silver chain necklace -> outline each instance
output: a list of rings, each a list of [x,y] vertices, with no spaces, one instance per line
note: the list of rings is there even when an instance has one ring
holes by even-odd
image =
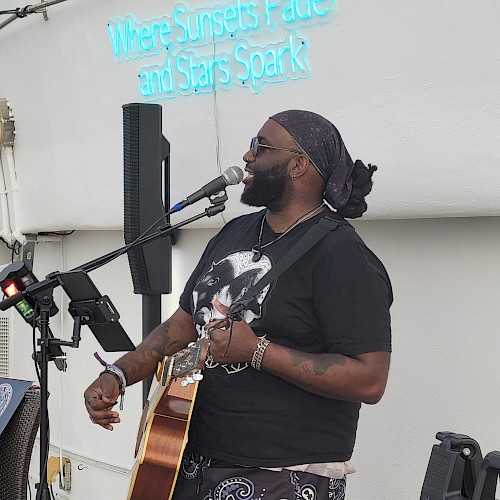
[[[263,249],[271,245],[276,242],[282,238],[287,234],[294,228],[306,219],[314,214],[326,204],[322,203],[322,204],[310,211],[303,215],[275,239],[263,245],[262,244],[263,230],[265,221],[267,217],[267,212],[264,216],[261,223],[258,240],[258,243],[252,247],[253,256],[251,261],[256,262],[260,260],[263,254]]]

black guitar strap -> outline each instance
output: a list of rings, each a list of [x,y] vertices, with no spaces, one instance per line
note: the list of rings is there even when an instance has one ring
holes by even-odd
[[[323,217],[306,232],[295,244],[276,264],[271,270],[267,273],[254,285],[248,289],[244,295],[230,306],[228,317],[233,320],[241,320],[243,312],[246,310],[251,301],[255,299],[263,289],[287,269],[331,231],[335,230],[341,225],[347,225],[352,227],[349,223],[342,218],[335,219],[331,214]]]

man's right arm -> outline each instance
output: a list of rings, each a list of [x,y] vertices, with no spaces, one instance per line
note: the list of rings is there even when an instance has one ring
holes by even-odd
[[[197,340],[197,333],[193,323],[192,316],[179,307],[170,318],[153,330],[135,350],[128,353],[114,363],[124,372],[127,381],[127,385],[131,385],[139,381],[144,379],[156,371],[158,363],[167,355],[171,355],[184,348],[191,342]]]
[[[197,333],[190,314],[180,308],[166,321],[153,330],[135,350],[127,353],[114,364],[122,370],[127,381],[127,385],[131,385],[145,378],[154,373],[158,365],[164,356],[172,354],[184,348],[191,342],[197,340]],[[114,375],[107,373],[103,373],[84,391],[84,398],[86,408],[92,421],[109,430],[114,430],[111,424],[120,422],[119,413],[113,409],[119,395],[119,387],[118,382]]]

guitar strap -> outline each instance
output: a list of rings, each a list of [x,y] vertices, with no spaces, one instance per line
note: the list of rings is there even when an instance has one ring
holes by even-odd
[[[256,283],[246,291],[244,295],[230,306],[228,315],[230,319],[240,321],[243,313],[251,302],[255,299],[263,289],[287,269],[331,231],[335,230],[341,225],[346,225],[352,227],[346,220],[339,216],[338,219],[334,218],[335,214],[330,214],[323,217],[306,232],[282,258],[277,262],[275,266]]]

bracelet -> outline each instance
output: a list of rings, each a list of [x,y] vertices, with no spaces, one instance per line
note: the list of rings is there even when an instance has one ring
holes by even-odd
[[[265,350],[270,343],[270,341],[264,338],[262,338],[257,346],[256,350],[253,354],[251,362],[251,367],[258,371],[262,370],[261,369],[261,365]]]
[[[123,410],[123,406],[125,390],[127,383],[126,378],[124,373],[117,365],[113,364],[108,364],[101,358],[97,352],[94,355],[101,365],[105,367],[105,368],[100,374],[108,373],[114,376],[118,382],[119,386],[120,396],[120,410]]]

